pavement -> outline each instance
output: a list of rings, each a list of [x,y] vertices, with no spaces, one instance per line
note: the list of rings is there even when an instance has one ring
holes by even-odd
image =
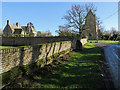
[[[119,88],[117,89],[120,90],[120,45],[118,44],[112,44],[114,45],[106,44],[108,45],[103,44],[105,45],[100,45],[98,46],[103,47],[106,61],[107,61],[110,69],[110,71],[113,81],[115,88]]]

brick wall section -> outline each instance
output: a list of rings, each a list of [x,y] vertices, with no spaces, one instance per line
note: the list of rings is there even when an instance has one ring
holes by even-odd
[[[52,43],[39,45],[26,47],[16,48],[6,49],[2,49],[2,73],[5,72],[6,72],[12,69],[13,67],[25,65],[33,63],[40,59],[41,59],[51,56],[56,53],[59,53],[60,52],[68,49],[71,48],[71,43],[73,43],[69,41],[67,42],[62,42]]]

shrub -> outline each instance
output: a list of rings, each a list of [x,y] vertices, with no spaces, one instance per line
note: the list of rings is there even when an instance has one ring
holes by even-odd
[[[116,39],[116,40],[120,40],[120,36],[119,35]]]

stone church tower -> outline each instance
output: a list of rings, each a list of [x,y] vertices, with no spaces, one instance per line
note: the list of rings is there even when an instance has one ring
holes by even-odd
[[[97,38],[97,34],[96,23],[96,18],[95,14],[93,14],[91,10],[90,10],[87,15],[86,17],[85,24],[85,29],[82,33],[83,37],[88,37],[88,39],[95,40]]]

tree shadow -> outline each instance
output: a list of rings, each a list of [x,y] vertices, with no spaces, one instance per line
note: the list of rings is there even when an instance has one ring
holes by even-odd
[[[32,58],[31,63],[35,63],[38,58],[39,60],[39,55],[41,55],[40,49],[42,48],[42,45],[35,45],[37,46],[32,46]]]
[[[62,42],[60,42],[60,44],[58,52],[60,52],[62,44]]]
[[[32,82],[33,81],[41,82],[42,83],[41,81],[43,80],[37,80],[36,78],[36,81],[33,77],[37,75],[38,76],[40,76],[44,78],[48,72],[49,73],[52,74],[52,71],[50,71],[51,66],[49,65],[51,64],[47,65],[45,65],[44,68],[39,68],[41,67],[37,68],[35,67],[37,67],[36,64],[33,64],[37,61],[35,60],[38,60],[42,52],[41,51],[41,50],[43,46],[44,45],[39,45],[35,46],[31,46],[30,48],[32,48],[31,51],[28,51],[33,54],[29,57],[33,57],[32,58],[29,63],[29,65],[33,65],[29,67],[26,67],[28,68],[29,68],[30,72],[29,71],[25,71],[28,70],[24,66],[24,60],[25,58],[23,57],[27,56],[25,54],[27,53],[25,53],[28,48],[24,47],[21,47],[19,53],[20,51],[20,55],[19,59],[20,59],[19,63],[20,69],[22,73],[22,74],[21,76],[25,78],[26,79],[27,79]],[[62,45],[62,41],[61,43],[56,45],[56,43],[53,43],[49,44],[49,47],[47,43],[45,46],[45,53],[46,57],[45,55],[46,62],[47,64],[47,59],[48,59],[47,57],[49,56],[50,52],[54,59],[54,57],[55,52],[58,53],[61,51],[63,43]],[[55,51],[56,49],[57,51],[57,52]],[[55,68],[57,68],[56,66]],[[48,67],[49,66],[49,69]],[[34,70],[35,69],[37,70]]]
[[[81,42],[79,41],[81,40],[77,40],[76,45],[76,51],[82,50],[83,47]]]
[[[32,59],[30,60],[29,64],[35,63],[37,59],[37,61],[42,53],[41,48],[43,47],[43,45],[30,46],[32,47],[32,51],[29,51],[29,52],[32,52]],[[47,59],[48,59],[48,57],[51,52],[52,57],[53,56],[54,59],[55,49],[56,49],[56,43],[52,43],[48,46],[48,44],[45,45],[45,59],[46,59],[46,64],[48,60]],[[25,56],[25,50],[24,49],[26,48],[22,47],[20,48],[20,63],[19,63],[19,66],[23,66],[23,62],[25,62],[23,61],[24,60],[24,56]],[[59,53],[62,46],[62,42],[60,43],[60,46],[58,47],[59,49],[58,49],[58,54]],[[54,46],[53,46],[54,45]],[[53,48],[52,48],[53,47]],[[53,50],[52,49],[53,49]],[[52,51],[51,50],[52,50]],[[57,52],[56,53],[57,53]],[[30,57],[31,57],[31,56]]]
[[[24,55],[25,54],[24,51],[24,47],[21,47],[20,50],[20,61],[19,66],[22,66],[23,65],[23,61]]]
[[[52,48],[52,44],[53,45],[51,42],[49,49],[48,50],[48,45],[46,43],[46,65],[48,61],[48,56]]]
[[[46,78],[41,79],[39,80],[40,79],[35,79],[36,82],[41,83],[41,81],[43,85],[47,85],[50,84],[57,87],[68,87],[68,88],[72,86],[76,86],[78,88],[93,88],[91,89],[98,88],[104,88],[104,84],[102,82],[101,84],[102,80],[102,79],[100,75],[100,71],[98,66],[97,63],[100,58],[100,55],[93,55],[96,54],[96,51],[92,49],[96,49],[96,47],[94,48],[89,48],[91,49],[87,48],[83,50],[86,50],[83,52],[79,52],[83,54],[88,54],[90,55],[83,56],[79,56],[79,55],[76,57],[70,58],[72,59],[59,70],[61,71],[59,71],[55,74],[51,74]],[[93,50],[93,51],[91,54],[91,50]],[[84,52],[86,51],[90,51],[90,52]],[[92,62],[91,60],[92,57]],[[39,87],[41,87],[40,85]],[[38,75],[39,77],[39,74]]]
[[[54,58],[55,49],[56,45],[56,43],[54,43],[52,54],[52,58]]]

